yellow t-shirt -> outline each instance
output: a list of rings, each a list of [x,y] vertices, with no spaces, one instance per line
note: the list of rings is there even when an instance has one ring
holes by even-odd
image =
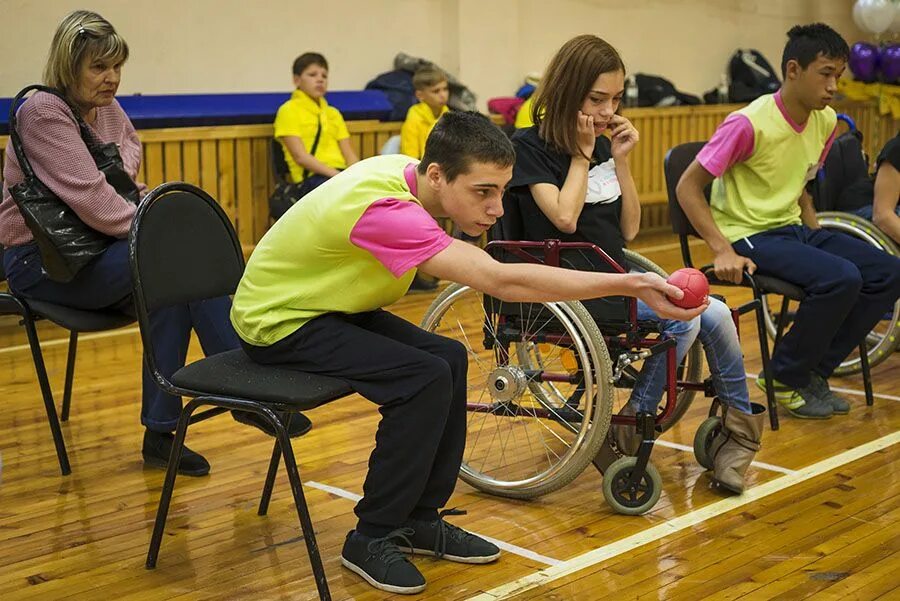
[[[345,169],[347,164],[337,142],[350,137],[341,113],[335,108],[330,106],[324,98],[319,99],[318,103],[305,93],[298,89],[293,92],[290,100],[284,103],[278,110],[274,124],[274,137],[294,136],[300,138],[308,153],[312,150],[320,120],[321,120],[321,133],[314,157],[324,164],[336,169]],[[303,167],[296,163],[287,148],[282,142],[285,160],[289,168],[292,181],[299,184],[303,178]]]
[[[401,136],[400,153],[420,160],[424,154],[425,144],[428,136],[439,118],[449,110],[447,106],[443,106],[439,116],[435,117],[431,108],[423,102],[419,102],[410,108],[401,129]]]
[[[522,129],[530,127],[534,125],[532,117],[532,109],[534,94],[531,94],[520,107],[516,115],[515,122],[514,124],[516,129]]]

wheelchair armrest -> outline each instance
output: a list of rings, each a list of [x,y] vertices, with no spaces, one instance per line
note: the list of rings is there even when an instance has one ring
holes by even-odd
[[[542,241],[490,241],[484,249],[489,252],[494,249],[503,249],[528,262],[540,263],[559,268],[560,251],[570,249],[584,249],[591,250],[618,273],[626,273],[625,269],[620,265],[598,246],[592,243],[584,242],[562,242],[557,239],[549,239]],[[524,250],[529,248],[534,249],[543,249],[545,260],[541,261]]]
[[[528,263],[543,264],[554,267],[560,267],[560,251],[570,249],[584,249],[592,251],[602,260],[613,268],[616,273],[625,274],[626,270],[597,245],[586,242],[562,242],[557,239],[548,239],[543,241],[517,241],[495,240],[488,243],[484,249],[490,254],[497,250],[504,250]],[[628,303],[630,320],[634,325],[637,321],[636,299],[632,297],[625,297]],[[544,257],[543,262],[525,249],[542,249]]]
[[[737,286],[749,287],[753,290],[755,294],[758,294],[758,286],[750,273],[746,270],[743,271],[743,277],[742,282],[738,284],[718,278],[715,273],[713,264],[707,264],[699,269],[707,278],[710,284],[714,285]]]

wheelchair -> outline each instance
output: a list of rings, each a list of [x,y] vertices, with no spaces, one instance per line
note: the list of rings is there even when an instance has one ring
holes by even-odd
[[[855,214],[833,210],[837,205],[837,199],[848,184],[868,174],[868,160],[862,149],[862,135],[850,116],[840,114],[837,119],[847,124],[848,131],[836,138],[820,172],[810,188],[821,227],[855,237],[893,256],[900,256],[900,251],[892,240],[868,220]],[[870,367],[880,364],[894,353],[900,345],[900,300],[893,308],[868,335],[865,342]],[[776,339],[777,325],[781,313],[785,312],[785,323],[790,323],[797,305],[783,301],[779,309],[775,310],[764,296],[763,309],[767,333],[772,339]],[[835,369],[835,375],[844,376],[860,373],[863,369],[860,357],[852,354]]]
[[[604,499],[616,512],[635,516],[649,511],[658,501],[662,488],[661,476],[649,460],[657,434],[668,430],[685,414],[697,392],[715,398],[712,381],[700,379],[704,356],[699,341],[694,342],[681,365],[676,365],[675,338],[662,337],[657,323],[636,320],[636,299],[620,297],[582,301],[531,303],[505,302],[458,283],[445,288],[428,309],[420,325],[426,330],[457,340],[466,347],[470,360],[468,381],[467,442],[460,475],[467,484],[489,494],[518,499],[532,499],[562,488],[578,476],[591,464],[602,474]],[[511,221],[509,209],[485,249],[499,260],[570,267],[567,255],[590,256],[613,272],[651,271],[665,277],[665,271],[638,253],[625,250],[627,266],[621,267],[595,244],[551,240],[540,242],[509,241],[515,235],[502,236]],[[667,355],[667,385],[656,414],[618,415],[633,387],[642,361],[661,352]],[[719,403],[716,399],[695,446],[699,462],[711,469],[707,451],[722,422],[715,414]],[[610,433],[610,425],[635,428],[641,440],[636,457],[621,453]],[[743,311],[755,309],[753,301]]]

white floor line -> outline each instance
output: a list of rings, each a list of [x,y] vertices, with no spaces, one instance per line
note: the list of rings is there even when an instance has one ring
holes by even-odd
[[[865,392],[852,389],[834,387],[830,387],[832,391],[839,392],[861,396],[865,396]],[[890,400],[900,401],[900,396],[891,395],[883,393],[877,393],[873,391],[873,396],[878,398],[882,398]]]
[[[493,543],[503,550],[532,560],[546,565],[553,566],[560,565],[562,561],[539,554],[528,549],[523,548],[504,541],[473,532],[473,533]],[[328,485],[315,481],[305,481],[303,485],[327,492],[339,497],[357,502],[363,497],[349,491]]]
[[[135,327],[120,329],[102,332],[80,334],[78,338],[78,343],[89,340],[115,337],[123,335],[139,333],[139,328]],[[67,345],[69,341],[68,337],[44,341],[40,343],[42,349],[55,346]],[[0,349],[0,354],[5,353],[16,352],[30,349],[30,345],[26,343]]]
[[[556,566],[545,569],[472,597],[467,601],[497,601],[544,585],[670,535],[692,527],[705,521],[826,473],[900,442],[900,431],[898,431],[811,465],[792,474],[783,476],[749,489],[740,496],[724,499],[657,525],[641,532],[567,560]]]
[[[353,493],[349,491],[314,481],[304,481],[303,484],[308,487],[318,489],[327,492],[336,496],[357,502],[362,499],[362,496]]]
[[[866,392],[860,390],[834,387],[830,387],[832,391],[864,397]],[[873,390],[873,397],[878,398],[882,398],[890,400],[900,401],[900,396],[888,395],[890,394],[875,392]],[[758,374],[745,373],[748,380],[752,379],[754,382],[757,378]]]
[[[775,465],[757,461],[753,461],[751,465],[759,469],[763,469],[784,474],[792,474],[797,471]],[[693,447],[663,440],[658,438],[654,444],[691,453],[693,453]]]

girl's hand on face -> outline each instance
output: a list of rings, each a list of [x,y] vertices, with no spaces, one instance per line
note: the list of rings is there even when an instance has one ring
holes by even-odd
[[[639,133],[629,120],[619,115],[614,115],[610,121],[608,127],[610,131],[611,145],[611,151],[614,159],[621,159],[627,156],[635,146],[639,140]]]
[[[579,110],[577,120],[577,126],[576,139],[579,148],[584,157],[590,157],[593,155],[596,138],[597,137],[594,130],[594,120],[592,116],[585,114]]]

